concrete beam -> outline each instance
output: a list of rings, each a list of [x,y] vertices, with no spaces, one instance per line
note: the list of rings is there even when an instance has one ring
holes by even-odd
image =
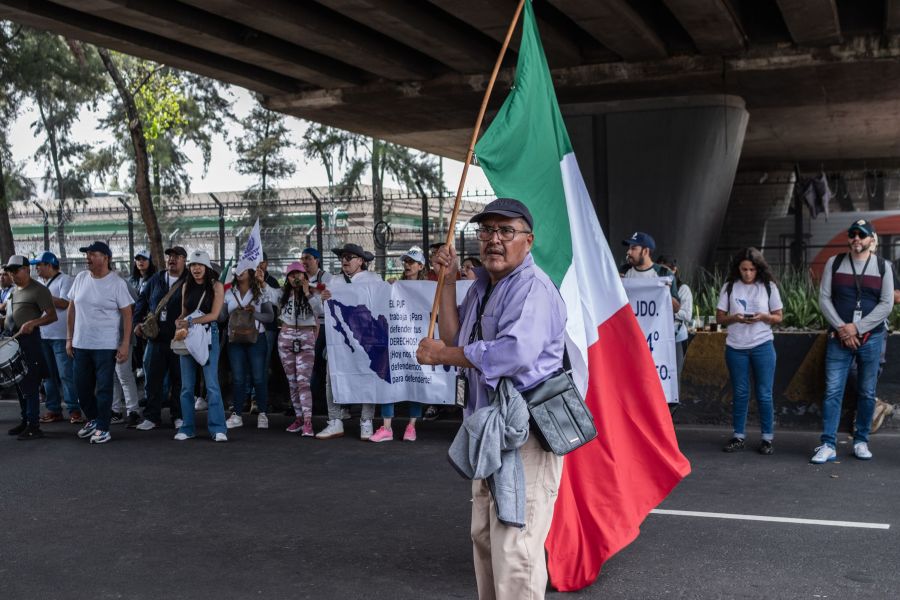
[[[663,0],[668,7],[690,36],[701,53],[712,55],[728,55],[740,53],[744,50],[746,38],[737,16],[733,11],[728,0]]]
[[[309,86],[304,82],[245,63],[217,55],[110,21],[93,17],[49,2],[38,0],[0,0],[0,17],[38,29],[46,30],[75,39],[151,60],[244,87],[265,95],[295,93]]]
[[[806,45],[825,45],[841,43],[841,32],[837,8],[835,0],[777,0],[785,22],[795,43]]]
[[[356,68],[240,24],[180,3],[164,3],[152,0],[54,0],[55,4],[125,25],[251,64],[323,87],[338,87],[361,84],[373,78]]]
[[[548,0],[557,8],[598,41],[627,61],[664,58],[668,56],[665,45],[653,29],[634,11],[626,0],[595,0],[588,2],[581,0]]]
[[[893,32],[900,31],[900,0],[886,0],[885,5],[885,32]]]
[[[313,2],[296,2],[289,0],[182,0],[187,4],[264,32],[360,69],[389,80],[399,81],[428,79],[442,72],[441,66],[419,52],[329,10]]]
[[[425,54],[458,72],[465,73],[490,72],[500,48],[493,40],[460,22],[455,22],[429,4],[418,0],[316,0],[321,4],[351,19],[376,30],[410,47],[417,48]]]
[[[502,44],[517,4],[517,0],[428,0],[433,4],[451,15],[477,29]],[[538,23],[544,48],[551,67],[575,65],[581,63],[581,50],[571,39],[571,35],[538,16]],[[518,49],[521,27],[518,27],[510,46],[511,50]]]

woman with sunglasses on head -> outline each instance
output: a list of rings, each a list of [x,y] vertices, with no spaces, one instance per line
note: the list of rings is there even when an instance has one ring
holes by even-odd
[[[237,310],[246,311],[252,314],[257,333],[255,342],[237,341],[230,338],[228,342],[228,354],[233,376],[233,411],[226,423],[229,429],[243,426],[242,414],[252,380],[259,412],[257,419],[257,429],[268,429],[268,399],[266,359],[267,345],[264,325],[274,319],[274,310],[267,296],[260,287],[256,274],[256,266],[243,266],[239,264],[234,275],[231,289],[225,294],[225,302],[230,318]]]
[[[725,285],[720,292],[716,316],[718,324],[727,326],[725,357],[731,380],[733,393],[733,437],[723,449],[726,453],[744,450],[745,429],[750,397],[750,377],[752,372],[758,406],[761,430],[761,443],[757,451],[764,455],[771,455],[773,451],[774,425],[773,388],[776,359],[772,326],[782,321],[783,306],[773,273],[759,249],[748,247],[738,252],[732,259]]]
[[[346,283],[382,282],[381,277],[376,273],[368,271],[368,263],[376,258],[357,244],[348,243],[341,247],[333,248],[333,252],[340,257],[342,270],[338,278],[343,278]],[[316,435],[316,439],[330,439],[343,436],[342,412],[345,405],[341,405],[334,402],[330,384],[326,378],[326,400],[328,408],[328,425]],[[373,434],[373,421],[375,410],[375,404],[361,404],[360,439],[366,441],[370,439]],[[320,293],[323,303],[331,298],[331,291],[326,288]]]
[[[176,329],[189,330],[193,327],[208,327],[210,335],[209,358],[202,366],[189,354],[180,356],[181,385],[180,398],[182,421],[174,440],[183,441],[195,437],[195,399],[194,394],[198,371],[202,371],[206,387],[206,396],[208,404],[207,429],[214,442],[227,442],[224,407],[218,375],[218,365],[220,352],[218,318],[224,302],[224,288],[212,266],[207,251],[194,251],[188,259],[188,273],[184,281],[182,293],[182,313],[175,323]],[[198,310],[201,315],[196,317]]]
[[[318,295],[313,293],[304,265],[299,262],[293,262],[286,268],[287,276],[279,301],[281,328],[278,338],[277,347],[288,382],[291,401],[297,418],[286,430],[291,433],[302,432],[301,436],[313,436],[312,415],[312,397],[310,383],[313,368],[315,344],[318,333],[318,318],[322,313],[322,303]]]

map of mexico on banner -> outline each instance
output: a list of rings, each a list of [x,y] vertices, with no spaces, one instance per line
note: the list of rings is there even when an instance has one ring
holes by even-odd
[[[419,365],[415,358],[415,352],[422,337],[426,336],[436,283],[427,281],[408,281],[356,284],[333,281],[329,286],[333,297],[325,303],[326,340],[329,374],[335,403],[341,404],[362,403],[382,404],[409,401],[431,404],[453,404],[455,399],[457,369],[453,367]],[[463,299],[471,281],[457,282],[457,298]]]
[[[644,334],[665,394],[667,403],[671,404],[679,402],[674,332],[674,324],[670,288],[666,283],[671,278],[623,278],[622,282],[630,304],[640,327]]]

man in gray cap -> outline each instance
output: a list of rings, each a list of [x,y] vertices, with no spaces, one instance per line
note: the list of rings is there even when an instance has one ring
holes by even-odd
[[[477,231],[483,267],[457,310],[456,285],[444,285],[440,299],[439,339],[424,338],[420,343],[416,357],[421,365],[452,365],[464,369],[468,391],[464,417],[467,424],[475,411],[491,406],[491,395],[506,377],[518,391],[528,391],[563,370],[566,307],[555,285],[535,263],[530,252],[534,243],[533,220],[528,208],[518,200],[503,198],[491,202],[470,221],[480,225]],[[544,450],[533,435],[528,435],[527,415],[520,431],[513,423],[503,422],[510,437],[525,438],[517,449],[524,472],[524,509],[519,526],[500,520],[496,506],[513,491],[499,491],[494,497],[488,479],[473,480],[471,534],[479,598],[543,598],[547,582],[544,548],[562,471],[562,458]],[[443,247],[436,253],[433,261],[446,270],[444,279],[455,280],[458,267],[454,248]]]
[[[17,340],[28,368],[27,372],[17,387],[21,411],[21,423],[7,432],[11,435],[17,435],[20,440],[36,439],[43,436],[39,426],[39,386],[42,374],[45,370],[41,342],[40,327],[51,324],[57,320],[57,314],[50,291],[46,287],[31,279],[29,261],[23,256],[14,254],[2,268],[12,276],[15,287],[7,302],[7,311],[10,318],[5,328],[6,333],[17,336]]]

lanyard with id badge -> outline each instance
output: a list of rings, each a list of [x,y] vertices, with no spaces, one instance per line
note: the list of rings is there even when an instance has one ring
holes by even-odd
[[[862,269],[861,273],[857,275],[855,268],[854,262],[851,257],[850,264],[857,292],[855,309],[853,313],[852,322],[857,325],[862,318],[861,299],[862,290],[861,289],[861,278],[865,275],[867,268],[872,256],[870,253]]]
[[[478,308],[475,322],[473,324],[467,344],[471,344],[478,340],[483,340],[481,320],[487,303],[493,290],[493,284],[489,282],[483,299]],[[467,407],[470,393],[469,388],[469,383],[465,368],[460,368],[457,376],[456,405],[464,409]]]

